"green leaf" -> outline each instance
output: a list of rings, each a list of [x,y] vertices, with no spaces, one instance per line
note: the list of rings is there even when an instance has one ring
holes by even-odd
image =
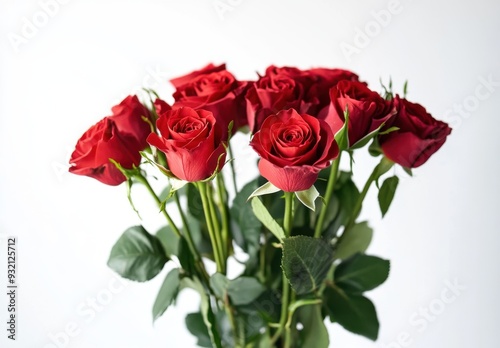
[[[175,177],[171,171],[166,168],[162,165],[158,163],[152,158],[150,156],[146,151],[141,151],[140,153],[142,157],[143,158],[150,164],[154,167],[156,167],[159,171],[165,175],[170,178],[175,178]]]
[[[275,221],[259,198],[254,197],[251,202],[252,208],[255,215],[270,232],[273,233],[281,242],[285,238],[285,234],[281,226]]]
[[[195,313],[191,313],[186,316],[185,320],[186,326],[190,333],[198,338],[197,345],[200,347],[212,348],[210,337],[206,326],[204,323],[202,314],[199,312]]]
[[[363,138],[359,140],[354,144],[350,146],[351,151],[352,150],[355,150],[363,147],[371,140],[375,138],[381,128],[383,127],[384,123],[383,124],[379,126],[379,127],[363,137]]]
[[[381,135],[385,135],[398,130],[401,128],[394,126],[392,127],[391,127],[381,132],[378,133]]]
[[[315,211],[315,200],[319,197],[319,193],[315,187],[314,185],[307,190],[295,192],[295,194],[301,203],[305,206],[313,211]]]
[[[265,288],[257,279],[250,277],[240,277],[233,280],[229,281],[227,291],[232,303],[237,306],[241,305],[245,305],[249,304],[259,297],[265,290]]]
[[[181,282],[181,288],[187,287],[191,288],[195,290],[199,293],[201,301],[200,305],[203,321],[207,329],[210,339],[213,348],[222,348],[220,335],[217,329],[216,319],[211,307],[210,299],[205,291],[205,290],[198,278],[195,277],[191,278],[183,278]]]
[[[412,169],[407,167],[402,167],[405,172],[411,177],[413,176]]]
[[[334,255],[336,259],[346,259],[353,255],[357,253],[362,253],[366,251],[371,242],[373,234],[373,230],[369,227],[367,222],[361,222],[361,223],[354,225],[349,231],[341,240],[337,247]]]
[[[125,231],[112,248],[108,261],[108,266],[123,277],[132,280],[142,282],[149,280],[156,276],[161,270],[168,259],[160,241],[158,238],[150,234],[141,226],[134,226]]]
[[[386,179],[382,185],[379,191],[378,198],[379,204],[383,218],[388,210],[393,199],[400,179],[396,176],[391,177]]]
[[[179,240],[178,251],[178,258],[182,268],[187,275],[191,275],[196,273],[195,259],[189,247],[187,240],[183,237]]]
[[[274,186],[271,182],[267,182],[261,186],[254,191],[253,192],[248,198],[247,200],[249,200],[255,197],[263,195],[271,194],[282,190]]]
[[[333,197],[334,207],[339,211],[334,215],[332,221],[330,215],[327,220],[328,224],[327,233],[324,234],[326,238],[333,238],[336,234],[341,226],[346,224],[350,217],[355,207],[360,194],[358,189],[352,179],[352,173],[344,172],[341,171],[337,181],[336,189],[334,191]]]
[[[376,157],[382,154],[384,154],[383,153],[378,140],[378,137],[374,137],[373,140],[368,149],[369,153],[374,157]]]
[[[266,332],[260,335],[259,334],[258,340],[255,344],[251,346],[247,346],[246,348],[252,347],[253,348],[267,348],[272,347],[271,338],[268,332],[266,330]]]
[[[172,177],[168,180],[170,180],[171,187],[170,191],[169,196],[170,197],[177,191],[181,189],[190,182],[182,180]]]
[[[160,200],[160,201],[164,202],[170,198],[170,194],[171,186],[169,185],[167,185],[161,192],[158,196]]]
[[[224,299],[228,287],[229,281],[226,277],[226,276],[220,273],[214,273],[210,278],[210,286],[217,297],[221,299]]]
[[[156,236],[161,243],[166,252],[168,256],[174,255],[178,255],[178,250],[179,238],[168,225],[167,225],[156,232]]]
[[[251,246],[258,247],[260,240],[260,234],[262,225],[258,218],[254,214],[251,204],[248,202],[247,197],[257,188],[257,180],[253,180],[244,186],[240,192],[238,192],[234,199],[230,211],[230,215],[234,222],[238,225],[239,229],[235,228],[233,231],[233,236],[236,243],[247,253]]]
[[[299,295],[308,293],[318,288],[324,280],[333,261],[333,251],[327,242],[321,239],[304,236],[296,236],[284,239],[283,246],[282,267],[292,287]]]
[[[204,221],[205,220],[203,207],[201,197],[199,192],[196,188],[194,184],[187,185],[187,200],[188,210],[190,214],[195,218],[200,221]]]
[[[382,157],[382,158],[378,165],[375,167],[374,172],[374,180],[378,180],[378,178],[379,178],[388,171],[394,166],[394,162],[393,162],[386,157]]]
[[[380,258],[363,254],[357,254],[352,257],[342,262],[336,267],[334,275],[334,281],[336,285],[342,288],[346,293],[357,294],[374,289],[385,281],[388,277],[390,269],[390,262]]]
[[[331,322],[337,322],[347,330],[354,333],[364,336],[372,340],[377,340],[379,328],[379,323],[374,305],[370,300],[365,297],[358,295],[348,295],[340,289],[335,287],[327,287],[325,290],[326,304]]]
[[[186,217],[187,223],[193,239],[195,246],[199,251],[202,255],[213,258],[213,252],[211,243],[208,236],[208,232],[206,230],[206,223],[203,219],[201,222],[188,213]]]
[[[303,326],[303,330],[301,330],[299,334],[301,338],[301,347],[328,348],[329,346],[329,335],[325,325],[321,311],[321,305],[311,305],[309,306],[301,307],[299,310],[299,319]]]
[[[172,269],[168,274],[165,279],[160,289],[156,299],[153,306],[153,322],[157,320],[167,309],[175,300],[179,292],[180,282],[179,273],[179,269]]]
[[[348,133],[349,115],[348,107],[346,105],[346,109],[344,111],[344,115],[345,121],[343,126],[335,135],[335,140],[337,143],[340,151],[345,150],[347,150],[349,147]]]

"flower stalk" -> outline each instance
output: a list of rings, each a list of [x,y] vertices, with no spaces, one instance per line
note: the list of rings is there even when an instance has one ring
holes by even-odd
[[[338,156],[333,162],[330,169],[330,172],[324,199],[324,203],[322,207],[317,221],[315,227],[314,238],[320,238],[323,230],[325,221],[326,215],[328,211],[337,179],[339,170],[339,166],[341,158],[341,151]]]

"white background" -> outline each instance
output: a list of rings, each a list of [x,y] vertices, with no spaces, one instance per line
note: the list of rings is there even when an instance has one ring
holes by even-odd
[[[342,67],[355,71],[377,91],[380,78],[393,77],[394,87],[400,91],[405,80],[409,79],[409,99],[423,104],[435,117],[450,122],[454,131],[442,149],[410,179],[402,173],[399,190],[387,217],[381,221],[374,189],[368,196],[363,215],[377,231],[369,253],[392,260],[391,276],[386,284],[368,294],[376,304],[381,324],[379,340],[375,343],[328,323],[332,347],[455,347],[495,347],[500,317],[498,264],[500,259],[498,159],[500,94],[498,81],[487,89],[481,79],[500,81],[499,3],[491,1],[422,1],[400,0],[395,8],[390,0],[337,1],[201,0],[85,1],[73,0],[44,11],[38,1],[1,0],[0,29],[0,241],[0,347],[70,347],[74,348],[129,347],[194,347],[195,341],[184,327],[184,314],[197,309],[195,293],[183,292],[177,304],[152,326],[151,306],[168,267],[150,283],[119,282],[105,264],[111,247],[124,229],[140,222],[127,204],[124,187],[108,187],[88,178],[65,173],[68,156],[81,133],[108,113],[111,106],[143,86],[152,87],[168,100],[172,91],[166,80],[211,63],[225,63],[239,79],[252,78],[270,64],[306,67]],[[16,343],[6,339],[6,236],[18,237],[18,330]],[[359,156],[355,168],[359,184],[366,178],[373,163],[366,156]],[[242,182],[255,172],[252,161],[236,161]],[[153,203],[145,199],[138,202],[148,222],[157,218]],[[461,284],[454,297],[446,282]],[[245,140],[240,141],[239,152],[249,155]],[[393,11],[390,17],[373,14],[389,8]],[[430,307],[432,316],[425,320],[420,311]],[[87,302],[97,297],[98,311]],[[215,5],[227,4],[224,12],[217,11]],[[60,343],[51,345],[51,334]],[[460,114],[457,106],[470,111]],[[342,50],[351,44],[351,53]]]

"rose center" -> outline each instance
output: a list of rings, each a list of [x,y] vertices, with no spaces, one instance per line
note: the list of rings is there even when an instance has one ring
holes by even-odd
[[[176,124],[175,124],[172,130],[177,133],[190,133],[195,132],[201,130],[204,126],[203,122],[201,120],[188,118],[186,119],[181,120]]]

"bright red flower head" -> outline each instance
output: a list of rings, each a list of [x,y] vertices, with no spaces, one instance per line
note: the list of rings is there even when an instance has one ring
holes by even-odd
[[[173,110],[169,110],[159,115],[157,126],[160,135],[153,133],[147,139],[149,143],[165,153],[169,170],[179,179],[191,182],[195,182],[209,178],[217,170],[222,169],[225,161],[226,153],[225,146],[228,136],[227,128],[217,122],[213,113],[205,110],[196,110],[186,107]]]
[[[245,92],[247,83],[238,81],[235,78],[229,71],[227,71],[224,64],[217,66],[211,64],[202,69],[178,78],[172,79],[171,82],[176,88],[174,95],[175,100],[174,109],[182,107],[190,107],[194,109],[203,109],[212,112],[219,123],[227,128],[230,122],[233,121],[235,130],[246,123],[243,97]]]
[[[329,166],[331,160],[338,156],[338,148],[331,130],[325,122],[307,114],[300,114],[292,108],[270,116],[265,119],[260,130],[253,137],[250,144],[260,156],[259,167],[260,173],[274,185],[284,191],[293,192],[307,190],[313,185],[317,178],[320,170]]]
[[[70,159],[70,163],[72,166],[68,169],[71,173],[88,176],[98,180],[107,185],[118,185],[125,181],[126,178],[109,159],[113,159],[126,169],[131,169],[135,166],[138,166],[141,160],[141,156],[139,152],[143,149],[136,138],[129,134],[119,132],[117,125],[110,117],[106,117],[86,131],[78,141]]]

